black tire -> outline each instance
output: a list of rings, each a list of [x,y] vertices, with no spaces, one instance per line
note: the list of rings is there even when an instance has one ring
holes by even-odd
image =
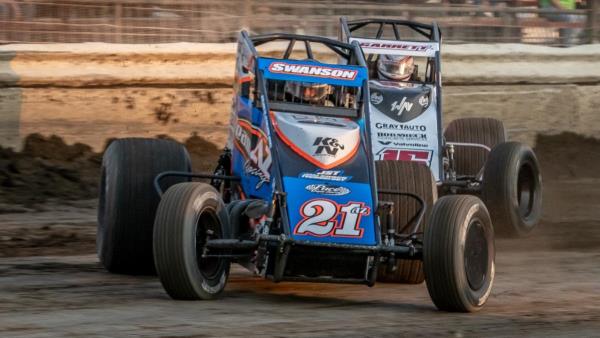
[[[102,165],[98,214],[98,224],[96,242],[99,259],[107,270],[114,273],[135,274],[154,274],[154,266],[152,250],[152,231],[156,209],[160,200],[153,186],[154,179],[159,173],[170,170],[189,171],[191,166],[187,151],[183,146],[173,141],[153,139],[139,139],[134,138],[114,140],[104,153]],[[161,181],[163,189],[178,182],[185,181],[180,178],[168,178]]]
[[[206,239],[207,230],[213,231],[212,238],[230,238],[227,211],[219,194],[211,185],[194,182],[174,185],[164,194],[157,210],[154,228],[154,255],[157,273],[162,284],[167,293],[174,299],[187,300],[212,299],[218,296],[224,288],[228,277],[230,264],[227,259],[219,258],[201,258],[204,247],[203,243]]]
[[[494,223],[495,232],[501,236],[516,237],[526,235],[537,225],[541,217],[542,207],[542,180],[537,159],[532,149],[526,145],[516,142],[506,142],[493,148],[485,165],[482,187],[482,197],[488,208]]]
[[[450,122],[445,131],[444,135],[446,142],[457,142],[483,144],[491,149],[498,144],[505,142],[507,138],[505,130],[502,122],[498,120],[490,118],[462,118]],[[488,151],[482,148],[460,146],[456,146],[454,155],[455,163],[455,167],[457,175],[468,175],[472,176],[477,175],[484,165],[488,156]]]
[[[241,235],[245,234],[247,231],[249,220],[248,216],[243,214],[245,210],[253,201],[252,199],[247,199],[245,200],[236,200],[229,203],[226,208],[230,223],[230,227],[232,238],[237,238]]]
[[[377,185],[379,189],[389,189],[416,194],[422,198],[426,204],[426,213],[418,231],[422,231],[426,227],[429,211],[437,198],[437,188],[429,168],[416,162],[396,161],[376,161]],[[398,259],[395,271],[391,271],[385,264],[380,265],[378,272],[378,281],[385,282],[418,284],[424,281],[422,262],[418,260],[404,260]],[[396,233],[407,235],[410,229],[401,229],[419,212],[420,204],[414,199],[410,197],[379,193],[379,200],[394,202],[394,221],[396,228]],[[388,229],[382,229],[383,234]]]
[[[451,195],[440,198],[434,206],[428,226],[425,230],[423,249],[423,261],[427,287],[431,298],[438,309],[446,311],[459,312],[473,312],[481,309],[489,297],[493,283],[495,271],[494,261],[495,257],[494,233],[489,214],[483,202],[478,197],[467,195]]]

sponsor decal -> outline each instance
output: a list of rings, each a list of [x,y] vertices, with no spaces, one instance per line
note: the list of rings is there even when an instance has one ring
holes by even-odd
[[[382,102],[376,102],[372,99],[369,100],[373,111],[377,115],[382,114],[399,123],[405,123],[415,119],[423,115],[427,110],[431,104],[431,88],[426,86],[404,87],[397,87],[395,88],[386,86],[379,83],[370,82],[370,93],[381,93]]]
[[[392,145],[398,147],[402,147],[421,148],[428,148],[428,145],[425,143],[416,143],[402,142],[384,141],[378,140],[378,143],[382,145],[388,146]]]
[[[272,159],[266,136],[262,130],[252,125],[248,120],[243,119],[239,119],[235,128],[234,139],[234,145],[240,152],[245,159],[244,170],[248,175],[256,176],[259,179],[255,189],[258,189],[264,184],[270,182],[270,170]],[[253,137],[257,138],[256,144],[252,148],[252,142]]]
[[[423,132],[427,130],[427,127],[424,125],[410,125],[404,124],[386,123],[378,122],[374,124],[377,129],[395,130],[402,131],[423,131]]]
[[[405,55],[414,56],[431,57],[435,57],[435,52],[439,50],[439,44],[436,42],[401,41],[394,40],[372,39],[362,38],[349,38],[350,42],[358,41],[365,54],[382,54]]]
[[[397,116],[401,116],[403,112],[410,112],[413,106],[413,103],[409,102],[408,102],[406,97],[403,97],[401,101],[400,102],[396,101],[393,102],[391,106],[391,112],[397,111]]]
[[[244,164],[244,171],[248,174],[254,176],[256,176],[259,180],[255,187],[256,189],[260,189],[260,188],[263,184],[271,182],[270,181],[270,176],[259,168],[252,162],[250,160],[246,160]]]
[[[317,137],[312,145],[317,147],[313,155],[330,156],[335,157],[340,149],[344,151],[344,145],[340,144],[338,140],[334,138],[326,137]]]
[[[429,104],[429,99],[428,95],[424,95],[419,98],[418,102],[422,107],[426,108]]]
[[[318,124],[326,125],[338,127],[344,127],[347,125],[342,122],[337,118],[324,116],[312,115],[295,114],[285,113],[290,115],[293,119],[299,123],[305,123],[313,125]]]
[[[273,73],[278,73],[305,76],[323,77],[341,80],[354,80],[358,74],[358,70],[342,69],[324,66],[307,64],[292,64],[284,62],[272,62],[269,67],[269,71]]]
[[[309,179],[313,179],[333,181],[343,182],[348,181],[353,177],[351,176],[344,176],[342,170],[318,170],[315,172],[305,172],[300,174],[299,177]]]
[[[378,152],[377,155],[378,160],[392,160],[407,161],[420,162],[425,164],[429,166],[431,162],[432,156],[432,150],[420,150],[410,149],[388,148],[384,148]]]
[[[370,128],[372,152],[376,160],[392,160],[415,161],[423,163],[429,166],[436,180],[439,180],[442,174],[439,152],[439,135],[435,99],[435,89],[429,85],[401,88],[389,88],[377,82],[369,81],[371,94],[376,91],[382,93],[383,101],[378,105],[371,103]]]
[[[368,49],[381,49],[394,50],[405,51],[426,52],[434,49],[432,45],[424,44],[414,44],[402,42],[396,42],[390,41],[382,42],[360,41],[360,47]]]
[[[306,185],[305,189],[310,192],[323,195],[327,195],[340,196],[346,195],[350,193],[350,189],[345,187],[325,184],[311,184],[307,186]]]
[[[427,141],[427,134],[425,133],[403,133],[381,132],[377,132],[377,138],[380,139],[388,139],[399,141],[399,140],[416,141]]]
[[[380,104],[383,100],[384,99],[382,93],[374,91],[374,92],[371,93],[370,98],[371,103],[376,105]]]
[[[361,226],[361,220],[363,216],[368,216],[372,210],[362,202],[357,202],[351,201],[343,205],[328,199],[313,199],[304,203],[299,209],[301,220],[294,227],[294,234],[299,235],[306,235],[320,237],[339,237],[362,238],[364,230]]]

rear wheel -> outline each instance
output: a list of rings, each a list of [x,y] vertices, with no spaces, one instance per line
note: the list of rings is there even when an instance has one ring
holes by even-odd
[[[160,199],[152,183],[158,174],[165,171],[190,171],[191,166],[186,148],[173,141],[154,139],[131,138],[114,140],[104,153],[102,165],[98,214],[97,243],[97,252],[101,262],[108,271],[116,273],[137,274],[146,274],[155,272],[152,251],[152,231],[156,209]],[[164,190],[173,184],[186,180],[181,178],[167,178],[160,182]]]
[[[482,197],[485,202],[494,221],[494,226],[496,233],[506,236],[514,237],[526,235],[535,227],[541,218],[542,198],[542,185],[541,176],[537,159],[531,148],[518,142],[506,142],[492,149],[484,170],[482,189]]]
[[[490,118],[462,118],[450,122],[445,131],[444,135],[446,142],[453,142],[481,144],[491,148],[506,141],[506,133],[502,122],[498,120]],[[488,156],[488,150],[479,147],[463,146],[457,146],[454,153],[455,163],[455,170],[458,175],[466,175],[473,176],[477,175],[484,165]]]
[[[218,296],[224,288],[228,277],[230,264],[226,258],[205,257],[205,246],[208,239],[230,238],[228,215],[220,195],[212,186],[202,183],[181,183],[170,188],[163,196],[157,211],[154,229],[154,255],[157,273],[165,290],[172,298],[184,300],[212,299]]]
[[[425,231],[423,247],[423,261],[427,287],[431,298],[438,309],[446,311],[461,312],[473,312],[481,309],[489,297],[493,283],[495,271],[494,261],[495,253],[493,229],[489,214],[483,202],[475,196],[463,195],[452,195],[440,198],[433,208],[429,224]]]
[[[376,161],[377,185],[380,189],[395,190],[414,194],[421,197],[424,201],[426,206],[426,212],[430,209],[437,197],[437,189],[430,170],[427,166],[415,162],[399,161]],[[403,235],[410,235],[412,221],[420,209],[420,205],[415,199],[410,197],[379,193],[379,200],[394,202],[394,210],[393,214],[396,234]],[[384,265],[379,266],[378,280],[384,282],[408,283],[415,284],[424,282],[422,262],[418,260],[399,260],[393,270]],[[426,214],[422,223],[416,231],[421,233],[426,225],[428,214]],[[387,229],[382,229],[383,233],[387,233]]]

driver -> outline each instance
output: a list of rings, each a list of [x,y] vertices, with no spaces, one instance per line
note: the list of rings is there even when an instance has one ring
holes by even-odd
[[[402,81],[407,81],[411,79],[415,70],[414,60],[412,56],[390,55],[382,55],[378,58],[377,65],[377,71],[379,80]]]
[[[307,103],[317,105],[333,106],[332,102],[327,99],[330,93],[330,85],[321,83],[298,82],[294,81],[288,81],[285,85],[285,90],[286,94],[290,95],[295,102]]]

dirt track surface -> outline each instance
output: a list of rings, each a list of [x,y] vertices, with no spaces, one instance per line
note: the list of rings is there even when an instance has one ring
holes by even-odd
[[[599,116],[598,53],[586,45],[579,51],[562,49],[559,56],[539,50],[529,56],[514,50],[497,56],[493,49],[475,55],[481,46],[464,46],[445,57],[446,82],[472,82],[474,76],[489,86],[459,85],[445,87],[445,119],[483,115],[504,120],[512,138],[536,145],[545,180],[543,224],[527,238],[516,240],[497,239],[497,273],[494,290],[486,307],[479,314],[449,314],[436,311],[424,285],[377,284],[373,289],[362,286],[288,283],[276,284],[255,278],[235,267],[222,299],[209,302],[182,302],[169,299],[155,276],[138,277],[111,275],[101,268],[95,255],[96,195],[100,154],[110,137],[167,135],[187,144],[197,171],[210,169],[220,149],[204,140],[223,146],[226,136],[231,98],[232,57],[225,58],[219,53],[230,54],[235,50],[231,48],[200,60],[191,52],[134,57],[114,55],[66,60],[64,53],[29,58],[17,55],[0,73],[0,81],[9,86],[0,92],[0,142],[20,148],[23,140],[27,141],[21,153],[0,149],[0,337],[115,336],[345,336],[450,336],[457,337],[538,336],[599,336],[600,322],[600,141],[567,134],[535,138],[537,134],[557,134],[565,130],[595,136],[600,122]],[[555,79],[539,76],[530,82],[532,74],[556,74],[561,84],[550,85]],[[542,85],[504,85],[520,81]],[[530,68],[522,62],[544,65]]]
[[[542,337],[557,336],[595,336],[600,329],[600,296],[597,289],[600,282],[600,268],[591,266],[590,259],[600,259],[600,254],[566,253],[537,251],[498,254],[496,287],[487,307],[479,314],[451,314],[438,312],[431,304],[424,285],[414,286],[379,284],[374,287],[294,283],[274,284],[254,278],[238,270],[234,270],[224,296],[217,301],[191,302],[170,300],[154,277],[130,277],[109,275],[98,266],[95,256],[55,257],[41,257],[33,259],[3,259],[0,263],[0,282],[2,302],[0,306],[0,334],[7,336],[122,336],[134,334],[145,336],[304,336],[425,336],[516,336],[524,334]]]
[[[600,141],[568,133],[558,135],[537,137],[536,148],[545,181],[543,223],[529,237],[517,240],[497,239],[497,279],[490,300],[482,312],[475,314],[453,314],[438,312],[430,301],[425,285],[377,284],[373,289],[362,286],[296,283],[275,284],[254,277],[235,266],[223,297],[217,301],[201,302],[172,301],[166,294],[155,276],[133,277],[108,274],[100,265],[95,255],[96,205],[95,194],[100,154],[85,145],[67,145],[59,138],[30,136],[21,153],[0,151],[0,183],[5,184],[8,177],[16,185],[11,188],[4,185],[0,194],[0,337],[43,337],[66,336],[107,337],[139,335],[146,336],[246,336],[390,336],[510,337],[515,336],[596,336],[600,330],[600,183]],[[187,138],[186,144],[197,170],[208,170],[203,165],[212,165],[219,150],[199,136]]]
[[[0,259],[0,336],[21,337],[80,336],[86,337],[139,335],[148,336],[303,336],[451,336],[458,337],[481,336],[596,336],[600,329],[600,212],[596,207],[600,197],[600,180],[596,178],[575,178],[549,182],[546,186],[544,223],[530,237],[517,240],[497,239],[497,275],[492,296],[482,312],[475,314],[450,314],[436,311],[429,298],[425,285],[378,284],[373,288],[362,286],[296,283],[275,284],[255,278],[239,268],[234,269],[223,297],[217,301],[191,302],[170,300],[155,277],[133,277],[107,274],[100,266],[94,253],[95,212],[93,200],[63,207],[49,206],[45,210],[27,213],[9,213],[0,215],[0,249],[12,244],[12,250],[0,250],[5,257]],[[51,247],[41,245],[44,238],[55,239]],[[8,252],[23,257],[6,257]]]

